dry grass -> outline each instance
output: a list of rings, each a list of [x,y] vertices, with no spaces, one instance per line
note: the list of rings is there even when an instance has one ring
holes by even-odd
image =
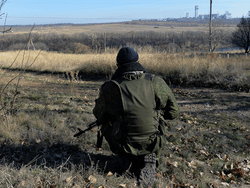
[[[165,78],[168,83],[189,86],[187,85],[212,86],[219,85],[226,88],[237,89],[244,86],[249,89],[250,66],[248,57],[231,55],[231,58],[220,57],[219,54],[206,54],[202,56],[198,55],[182,54],[174,55],[176,54],[153,53],[149,51],[138,49],[140,57],[140,63],[150,72],[160,75]],[[13,61],[19,52],[4,52],[0,53],[1,63],[1,68],[22,69],[43,72],[67,72],[75,73],[74,77],[85,74],[110,76],[116,70],[116,58],[117,50],[112,50],[112,53],[98,54],[67,54],[47,52],[42,51],[37,58],[38,52],[31,51],[23,56],[20,54],[14,63]],[[36,63],[33,63],[35,59]]]
[[[115,58],[111,55],[101,55],[95,54],[97,55],[89,54],[80,55],[70,54],[66,54],[47,52],[41,52],[36,60],[36,63],[33,64],[33,61],[37,56],[39,52],[37,51],[29,51],[24,57],[22,52],[22,55],[18,55],[19,51],[14,51],[16,52],[4,52],[0,53],[1,61],[1,67],[3,68],[7,68],[9,67],[13,69],[23,69],[44,72],[42,71],[55,72],[69,72],[75,70],[82,65],[86,63],[99,62],[104,60],[105,61],[110,62],[114,61]],[[13,61],[17,56],[17,58],[14,63]]]
[[[98,187],[102,186],[114,188],[124,184],[128,187],[134,187],[135,178],[130,178],[126,175],[120,176],[107,176],[109,171],[113,171],[113,165],[118,159],[112,155],[105,140],[101,151],[95,149],[97,129],[88,132],[80,138],[72,137],[77,131],[77,127],[84,129],[87,124],[95,120],[92,112],[94,101],[98,96],[98,89],[104,80],[98,81],[72,81],[57,75],[24,73],[18,90],[19,94],[11,110],[1,114],[0,139],[0,187]],[[218,90],[202,89],[186,90],[179,88],[173,90],[181,109],[181,119],[169,123],[166,129],[168,141],[162,152],[161,163],[159,167],[155,187],[174,187],[184,185],[188,187],[198,185],[198,187],[222,186],[222,183],[228,183],[232,187],[247,187],[250,175],[242,176],[232,174],[231,163],[235,167],[237,163],[249,158],[249,121],[248,111],[250,102],[247,93],[238,94]],[[1,87],[5,84],[19,72],[1,70]],[[15,88],[15,81],[5,92],[7,96],[11,97]],[[222,175],[230,170],[230,174]]]
[[[130,178],[126,175],[120,176],[112,175],[108,177],[108,172],[113,170],[113,166],[117,159],[112,155],[105,140],[101,151],[95,149],[97,129],[88,132],[80,138],[72,137],[77,131],[77,127],[84,129],[88,123],[93,122],[95,119],[92,113],[94,102],[98,95],[98,89],[104,81],[72,81],[56,75],[24,73],[22,77],[22,81],[18,90],[20,93],[11,111],[1,115],[0,138],[0,187],[92,187],[119,187],[122,183],[129,187],[134,187],[135,178]],[[167,143],[163,150],[155,187],[174,187],[184,185],[188,187],[198,185],[197,187],[224,186],[220,183],[227,183],[232,187],[246,187],[249,180],[249,175],[243,176],[233,175],[230,165],[233,164],[235,169],[236,164],[249,158],[249,121],[248,111],[250,102],[247,94],[230,93],[218,90],[202,89],[195,89],[191,90],[179,88],[173,89],[181,110],[181,119],[168,123],[166,129]],[[0,73],[5,75],[1,82],[1,86],[19,72],[5,71],[0,70]],[[11,95],[15,87],[8,87],[6,94]],[[226,171],[231,174],[222,176]]]
[[[44,34],[48,33],[67,34],[84,33],[88,34],[99,33],[117,33],[140,32],[150,32],[150,31],[162,33],[170,32],[174,32],[179,33],[189,31],[200,31],[209,32],[208,24],[199,24],[195,23],[194,26],[189,26],[193,24],[186,23],[188,24],[183,23],[171,22],[151,22],[143,24],[140,22],[135,23],[126,23],[102,24],[98,24],[76,25],[58,25],[36,26],[33,32],[35,33]],[[12,35],[15,34],[29,33],[32,26],[28,26],[22,27],[16,26],[12,27],[13,32]],[[221,28],[230,31],[234,31],[237,26],[233,25],[231,26]]]
[[[118,187],[124,184],[131,188],[135,187],[135,178],[125,174],[121,176],[114,174],[108,177],[108,172],[115,172],[114,165],[122,163],[111,152],[105,140],[101,151],[95,148],[97,129],[88,132],[80,138],[73,137],[79,127],[83,129],[91,122],[96,121],[92,112],[94,101],[98,96],[98,90],[104,80],[96,81],[85,81],[80,79],[82,73],[109,76],[115,71],[115,59],[117,52],[102,54],[86,54],[78,55],[41,52],[37,58],[38,52],[31,52],[17,56],[18,52],[8,52],[0,53],[1,63],[2,68],[25,69],[38,72],[18,74],[23,71],[0,70],[0,85],[2,89],[7,83],[11,83],[1,95],[0,104],[9,107],[0,111],[0,187],[89,187]],[[181,109],[181,118],[167,123],[166,131],[167,142],[163,150],[156,180],[154,187],[212,187],[227,185],[233,187],[246,187],[250,181],[249,168],[239,167],[246,159],[250,164],[249,153],[249,107],[250,101],[247,93],[229,93],[219,90],[201,89],[187,90],[179,87],[173,90]],[[245,85],[249,90],[249,66],[248,57],[219,58],[218,54],[202,56],[188,56],[192,54],[165,54],[151,53],[138,49],[140,56],[140,61],[149,71],[162,76],[172,84],[174,82],[181,85],[198,83],[202,86],[209,83],[226,86],[230,88],[232,84]],[[49,74],[44,72],[69,72],[73,79],[69,79],[61,74]],[[16,80],[10,81],[17,76],[22,79],[19,84]],[[19,94],[13,102],[15,94]]]
[[[115,188],[125,186],[131,188],[135,187],[135,178],[127,175],[119,176],[115,174],[108,176],[109,171],[114,171],[114,166],[118,160],[110,151],[106,141],[104,141],[102,150],[95,149],[97,129],[88,132],[80,138],[73,137],[79,127],[83,129],[91,122],[96,121],[92,112],[94,101],[98,96],[98,90],[104,80],[98,81],[85,81],[80,79],[82,74],[105,75],[109,77],[116,69],[115,62],[117,50],[110,49],[110,53],[102,54],[86,54],[76,55],[34,51],[24,52],[8,52],[0,53],[0,64],[2,68],[26,70],[30,70],[30,73],[0,69],[0,81],[1,91],[0,106],[7,105],[0,113],[0,187],[69,187],[73,188],[84,187],[88,188],[92,187]],[[200,89],[190,90],[182,88],[173,90],[181,109],[181,118],[167,124],[166,131],[167,142],[163,150],[156,180],[154,187],[215,187],[227,185],[231,187],[248,187],[250,179],[250,175],[238,165],[247,159],[249,162],[249,121],[249,96],[245,93],[229,93],[219,90]],[[202,57],[189,54],[158,54],[144,48],[144,50],[138,49],[140,61],[150,72],[161,75],[169,84],[209,86],[221,85],[226,88],[231,88],[235,84],[240,87],[244,86],[249,89],[249,74],[250,67],[248,57],[228,58],[219,58],[217,54],[211,56],[207,55]],[[105,24],[96,26],[86,26],[86,32],[108,31],[116,29],[120,32],[134,31],[139,26],[133,26],[124,31],[124,25],[105,28]],[[83,32],[83,27],[76,31],[74,28],[53,28],[49,32],[61,30],[63,32]],[[54,72],[70,73],[71,79],[60,74],[49,74]],[[163,26],[151,29],[162,31],[169,28]],[[3,88],[9,83],[8,87],[3,92]],[[153,26],[147,26],[147,30]],[[40,73],[35,75],[33,71]],[[17,82],[20,77],[21,81]]]

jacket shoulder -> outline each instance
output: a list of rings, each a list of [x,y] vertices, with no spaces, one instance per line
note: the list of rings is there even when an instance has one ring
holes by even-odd
[[[153,80],[153,85],[156,87],[160,87],[164,86],[168,87],[168,86],[164,80],[162,80],[164,79],[159,76],[154,75]]]
[[[112,88],[116,87],[116,85],[113,81],[109,80],[110,81],[106,81],[106,82],[102,84],[101,89],[101,90],[105,91],[106,90],[114,89]]]
[[[117,98],[119,96],[120,90],[120,89],[116,83],[110,80],[110,81],[105,82],[101,87],[100,89],[100,93],[99,95],[103,96],[106,100],[108,99],[112,100],[110,99]]]

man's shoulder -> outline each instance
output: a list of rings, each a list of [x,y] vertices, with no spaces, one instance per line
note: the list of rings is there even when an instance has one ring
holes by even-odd
[[[168,94],[168,95],[172,93],[170,92],[172,92],[170,88],[164,79],[159,76],[155,76],[153,81],[153,85],[152,83],[155,92],[157,96],[158,95],[164,95]]]
[[[109,81],[104,82],[101,87],[101,88],[103,91],[107,91],[112,90],[117,88],[117,87],[114,81],[113,80],[109,80]]]
[[[156,85],[167,85],[163,78],[159,76],[155,75],[154,74],[153,80],[153,84]]]

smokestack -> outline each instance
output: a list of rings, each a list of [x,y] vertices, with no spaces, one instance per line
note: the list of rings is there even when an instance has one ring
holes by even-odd
[[[196,19],[199,15],[198,13],[199,9],[199,6],[196,5],[195,8],[195,17]]]

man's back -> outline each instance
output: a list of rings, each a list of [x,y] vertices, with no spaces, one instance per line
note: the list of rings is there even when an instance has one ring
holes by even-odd
[[[119,52],[117,56],[117,64],[118,68],[113,75],[111,80],[103,84],[100,90],[99,97],[96,101],[96,104],[93,112],[98,121],[105,122],[102,126],[101,131],[108,143],[112,152],[121,156],[124,156],[130,160],[133,164],[131,168],[137,176],[139,183],[146,187],[148,186],[152,186],[155,176],[155,168],[157,159],[160,156],[162,147],[166,144],[166,140],[162,130],[159,125],[159,116],[162,115],[164,119],[174,119],[179,117],[179,109],[175,98],[171,90],[167,85],[164,80],[159,77],[147,73],[147,71],[138,61],[139,56],[132,48],[124,47]]]
[[[96,101],[96,105],[93,112],[97,119],[97,120],[105,122],[109,121],[112,124],[118,120],[124,121],[122,124],[123,136],[126,135],[120,140],[114,140],[114,142],[120,143],[121,150],[125,153],[129,153],[135,155],[146,154],[153,151],[157,153],[160,148],[160,144],[166,140],[159,139],[157,142],[152,141],[156,138],[156,133],[158,133],[158,117],[156,111],[161,110],[168,109],[168,111],[163,113],[170,119],[178,118],[179,112],[177,103],[170,89],[164,81],[159,77],[146,73],[146,69],[138,62],[130,62],[132,63],[125,64],[118,68],[112,78],[112,80],[104,83],[101,88],[99,97]],[[125,123],[126,119],[125,117],[128,112],[126,109],[129,105],[130,113],[137,117],[134,123]],[[135,135],[133,134],[139,135],[136,140],[144,140],[144,144],[134,145],[128,141],[131,140],[129,135]],[[143,129],[134,131],[132,130],[133,124],[138,128],[139,127]],[[153,142],[155,144],[151,146],[149,151],[146,147]],[[114,137],[113,133],[109,131],[110,135],[107,137]],[[132,126],[128,126],[128,124],[132,124]],[[145,134],[148,130],[149,134]]]

